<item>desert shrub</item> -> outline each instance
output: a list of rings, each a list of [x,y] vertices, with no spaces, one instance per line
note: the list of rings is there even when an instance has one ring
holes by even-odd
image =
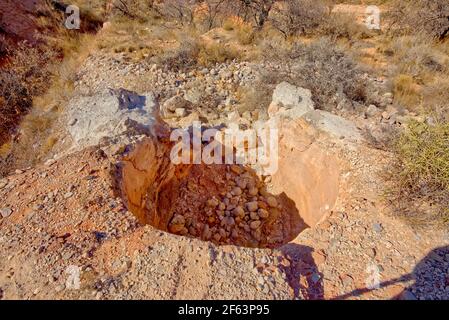
[[[253,43],[255,39],[255,32],[254,32],[252,27],[247,25],[243,25],[237,29],[236,34],[239,44],[244,45],[249,45]]]
[[[158,8],[156,5],[156,1],[152,0],[148,0],[144,1],[140,0],[115,0],[111,2],[112,10],[112,14],[118,16],[124,16],[131,19],[136,19],[142,22],[146,22],[149,18],[158,14]]]
[[[392,203],[399,208],[397,212],[416,222],[434,223],[449,222],[449,123],[444,122],[433,125],[412,121],[398,138],[395,148],[395,164],[391,176],[393,186],[389,193]]]
[[[220,24],[220,21],[226,16],[225,12],[229,12],[227,7],[232,3],[226,0],[206,0],[202,1],[194,0],[168,0],[162,2],[157,6],[162,16],[169,20],[173,20],[183,25],[188,25],[195,24],[197,28],[201,28],[207,30],[209,30]]]
[[[349,14],[343,13],[332,13],[332,15],[323,21],[319,29],[320,34],[327,35],[337,39],[340,38],[344,38],[352,40],[357,39],[363,39],[371,37],[373,35],[373,31],[370,30],[365,26],[356,22],[353,16]]]
[[[170,20],[174,20],[182,25],[186,25],[194,23],[195,13],[195,5],[196,1],[192,0],[167,0],[157,5],[157,10],[165,19]]]
[[[432,45],[427,38],[420,36],[407,36],[395,38],[392,42],[390,49],[392,52],[394,61],[397,66],[397,72],[412,75],[416,77],[425,78],[427,73],[442,73],[449,72],[449,59],[446,53],[441,51],[437,46]]]
[[[231,5],[232,13],[242,18],[246,22],[253,22],[258,28],[262,28],[269,19],[270,12],[274,7],[276,2],[280,2],[275,0],[250,0],[252,1],[244,0],[236,1]]]
[[[449,2],[446,0],[395,0],[391,6],[390,17],[393,22],[392,30],[395,30],[403,33],[414,34],[418,32],[422,32],[434,38],[443,39],[449,36]]]
[[[433,83],[423,88],[422,93],[423,100],[428,104],[428,110],[424,110],[428,113],[435,114],[444,121],[449,122],[449,79],[444,82],[440,81]]]
[[[273,26],[278,30],[286,37],[294,35],[300,35],[309,34],[317,30],[328,18],[329,9],[322,1],[310,0],[287,0],[273,7],[270,14],[270,18]]]
[[[237,19],[233,17],[230,17],[226,18],[223,24],[223,29],[227,31],[234,31],[237,27],[238,29],[238,21],[236,21]]]
[[[0,144],[4,143],[12,132],[16,127],[20,120],[26,113],[32,105],[32,97],[43,93],[48,85],[48,79],[51,74],[47,64],[54,58],[55,53],[49,50],[42,50],[28,46],[24,43],[21,43],[15,54],[6,65],[0,71]]]
[[[240,52],[236,49],[229,45],[226,45],[221,43],[217,43],[213,42],[214,43],[202,43],[198,56],[198,61],[197,59],[198,64],[205,66],[209,66],[218,63],[222,63],[227,61],[231,61],[235,59],[240,59]]]
[[[295,85],[303,87],[311,90],[316,107],[320,109],[330,110],[336,107],[342,102],[358,103],[364,103],[367,98],[366,82],[363,78],[363,73],[351,56],[342,50],[336,47],[335,43],[327,38],[323,38],[309,44],[295,43],[289,48],[281,44],[265,44],[263,51],[265,55],[264,58],[267,62],[274,61],[282,62],[285,67],[284,71],[270,72],[266,81],[274,83],[282,81],[288,81]]]
[[[256,34],[254,29],[251,24],[250,24],[235,16],[231,16],[226,19],[223,24],[223,28],[228,31],[233,31],[239,44],[244,45],[248,45],[253,43],[255,39]]]
[[[181,38],[179,45],[176,49],[170,50],[164,53],[149,59],[149,64],[155,63],[171,70],[177,71],[194,67],[197,63],[198,56],[200,51],[200,45],[199,41],[197,37],[184,34]]]

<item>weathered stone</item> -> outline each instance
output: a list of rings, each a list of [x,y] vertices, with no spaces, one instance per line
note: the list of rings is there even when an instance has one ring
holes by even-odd
[[[259,209],[258,212],[258,214],[261,219],[265,219],[269,217],[269,212],[267,210],[263,209]]]
[[[278,203],[275,197],[271,196],[270,196],[265,200],[267,200],[267,204],[271,207],[277,207],[278,205]]]
[[[270,116],[278,115],[289,118],[294,119],[298,118],[310,111],[314,110],[314,104],[312,100],[312,95],[310,90],[294,86],[286,82],[283,82],[278,85],[274,91],[273,96],[272,102],[269,107],[268,112]]]
[[[320,110],[315,110],[304,114],[304,119],[308,122],[314,127],[319,130],[325,132],[334,137],[338,139],[345,139],[356,142],[363,140],[360,130],[356,127],[354,123],[339,116],[333,114],[326,111]]]
[[[254,212],[250,212],[250,218],[253,220],[259,220],[259,216],[257,212],[253,211]]]
[[[207,201],[207,205],[212,208],[216,208],[219,204],[219,201],[217,199],[213,198],[212,198]]]
[[[314,142],[314,138],[316,135],[316,130],[305,122],[302,118],[282,125],[280,132],[278,171],[272,176],[271,191],[275,194],[284,194],[296,204],[296,208],[299,214],[306,224],[312,227],[322,220],[332,209],[338,196],[339,188],[339,179],[340,175],[338,158],[333,154],[327,152]],[[269,215],[279,214],[278,209],[272,208]],[[302,227],[298,224],[298,226],[291,226],[293,229]]]
[[[252,221],[250,224],[250,228],[254,230],[254,229],[258,229],[261,225],[261,221],[257,220],[256,221]]]
[[[251,201],[253,202],[248,202],[246,205],[247,210],[251,212],[257,211],[258,207],[258,202],[256,201]]]
[[[366,111],[365,112],[366,117],[372,117],[378,114],[379,113],[379,109],[374,105],[369,105]]]
[[[185,109],[190,107],[190,102],[184,99],[183,97],[179,96],[173,96],[175,97],[170,98],[163,103],[162,106],[161,111],[161,115],[164,117],[168,117],[174,113],[175,113],[177,109]]]
[[[104,91],[94,96],[77,96],[70,101],[67,107],[69,123],[73,118],[77,119],[77,124],[67,127],[73,141],[72,149],[81,149],[89,146],[96,145],[104,138],[111,138],[123,135],[129,132],[139,132],[142,134],[151,134],[154,136],[168,134],[168,127],[163,124],[159,119],[159,106],[154,94],[150,93],[142,96],[132,92],[122,89],[117,90],[110,90]]]
[[[256,187],[253,187],[248,190],[248,194],[251,196],[255,196],[257,195],[259,191]]]
[[[236,196],[238,196],[242,194],[242,189],[239,187],[234,187],[232,191],[232,194]]]
[[[246,214],[245,213],[243,208],[239,206],[240,207],[236,207],[233,211],[234,216],[238,217],[242,217]]]
[[[0,213],[3,218],[5,218],[9,217],[12,213],[13,212],[11,208],[7,207],[0,209]]]

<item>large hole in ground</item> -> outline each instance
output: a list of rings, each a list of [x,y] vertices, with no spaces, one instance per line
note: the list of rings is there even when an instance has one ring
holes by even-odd
[[[271,248],[278,247],[295,239],[301,231],[321,220],[334,204],[337,196],[338,184],[338,171],[335,166],[329,164],[330,156],[314,148],[296,149],[287,144],[286,148],[280,147],[281,153],[278,174],[274,175],[270,188],[249,168],[236,165],[173,165],[169,157],[170,143],[162,143],[150,138],[146,138],[124,158],[121,166],[120,185],[122,194],[129,208],[143,224],[149,224],[161,230],[182,236],[194,237],[220,245],[235,245],[249,247]],[[271,193],[267,190],[276,190]]]

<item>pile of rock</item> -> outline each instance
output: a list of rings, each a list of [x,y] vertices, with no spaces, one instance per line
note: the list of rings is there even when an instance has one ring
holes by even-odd
[[[195,215],[188,213],[178,213],[174,215],[169,224],[169,231],[179,235],[196,237],[206,241],[211,241],[217,244],[232,244],[255,247],[268,247],[283,239],[276,230],[276,221],[281,215],[283,208],[277,198],[267,192],[266,188],[262,182],[256,178],[252,172],[236,165],[232,165],[227,167],[226,177],[227,187],[221,191],[220,197],[210,197],[203,205],[203,212]]]

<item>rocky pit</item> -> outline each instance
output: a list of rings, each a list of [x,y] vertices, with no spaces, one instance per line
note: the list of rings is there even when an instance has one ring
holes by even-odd
[[[125,157],[120,165],[120,178],[119,186],[130,211],[144,224],[149,224],[160,230],[183,236],[198,238],[204,241],[210,241],[218,245],[234,245],[247,247],[272,248],[279,247],[295,239],[303,230],[316,224],[324,219],[335,203],[338,192],[338,166],[332,157],[309,141],[310,137],[297,123],[294,127],[296,135],[294,140],[290,140],[292,127],[286,128],[280,142],[279,169],[275,175],[261,179],[251,168],[238,165],[174,165],[169,158],[171,144],[155,138],[146,137]],[[297,164],[293,168],[292,161]]]

